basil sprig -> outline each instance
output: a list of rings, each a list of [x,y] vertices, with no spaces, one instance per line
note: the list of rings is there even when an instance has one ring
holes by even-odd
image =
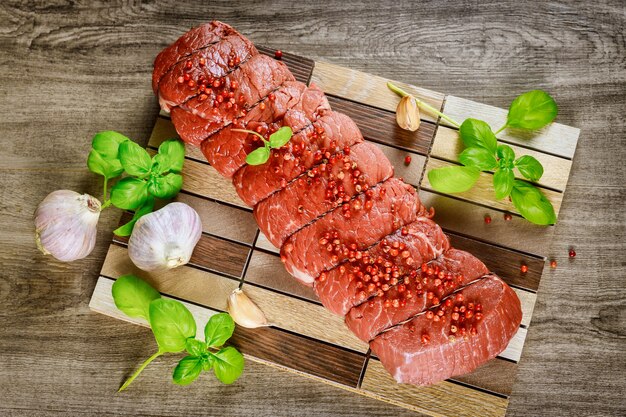
[[[185,351],[189,354],[182,358],[173,371],[173,381],[180,385],[187,385],[194,381],[203,371],[213,371],[218,380],[225,384],[230,384],[237,380],[243,371],[244,365],[244,358],[238,350],[231,346],[223,347],[231,337],[235,328],[234,320],[226,313],[219,313],[212,316],[204,328],[204,341],[195,339],[197,329],[195,319],[189,310],[179,301],[161,298],[160,294],[146,282],[133,275],[123,275],[113,284],[112,295],[117,308],[130,317],[143,318],[149,323],[158,346],[158,350],[144,362],[134,374],[120,387],[119,391],[126,389],[149,363],[165,353],[177,353]]]
[[[515,179],[515,169],[527,180],[535,182],[542,177],[544,170],[540,162],[532,156],[524,155],[516,159],[514,150],[506,144],[498,144],[496,134],[507,128],[513,128],[533,130],[542,128],[553,121],[559,111],[555,102],[546,92],[535,90],[520,95],[510,105],[506,124],[495,133],[487,123],[479,119],[468,118],[459,127],[459,133],[465,148],[459,156],[459,160],[463,166],[443,167],[429,171],[428,178],[434,190],[445,193],[458,193],[467,191],[473,187],[480,175],[480,171],[493,171],[493,184],[496,200],[510,197],[513,204],[522,216],[533,223],[541,225],[555,224],[556,218],[553,206],[540,190],[530,183]]]
[[[185,152],[184,144],[180,140],[174,139],[165,140],[159,147],[158,152],[153,157],[143,148],[125,136],[115,131],[104,131],[96,134],[92,141],[92,149],[88,157],[87,164],[91,171],[104,177],[103,209],[111,205],[126,210],[135,210],[134,216],[131,221],[115,230],[114,233],[119,236],[127,236],[131,234],[135,223],[142,216],[151,212],[155,204],[155,198],[172,199],[182,188],[183,179],[181,173],[183,167]],[[115,183],[111,189],[109,199],[107,199],[108,180],[119,177],[125,172],[126,176]]]
[[[265,139],[265,137],[259,133],[255,131],[244,129],[233,129],[233,131],[253,134],[259,137],[265,146],[255,149],[246,156],[246,163],[250,165],[260,165],[267,162],[271,153],[271,149],[276,149],[280,148],[289,142],[293,134],[292,129],[288,126],[283,126],[269,136],[269,140]]]

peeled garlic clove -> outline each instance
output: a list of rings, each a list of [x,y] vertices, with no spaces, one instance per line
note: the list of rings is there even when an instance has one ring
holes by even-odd
[[[403,129],[411,131],[416,131],[421,124],[419,107],[414,97],[410,95],[402,97],[396,109],[396,116],[397,124]]]
[[[267,326],[270,326],[263,311],[240,289],[235,289],[228,298],[227,303],[227,311],[238,325],[248,328],[255,328]]]
[[[49,194],[38,206],[35,213],[35,236],[37,246],[42,253],[51,255],[58,260],[68,262],[83,258],[89,255],[95,246],[97,226],[101,209],[100,201],[87,194],[82,194],[69,190],[58,190]]]
[[[141,217],[135,225],[128,244],[128,253],[133,263],[139,268],[146,271],[153,271],[173,268],[188,263],[194,248],[201,236],[202,226],[200,217],[196,211],[185,203],[173,202],[159,210]]]

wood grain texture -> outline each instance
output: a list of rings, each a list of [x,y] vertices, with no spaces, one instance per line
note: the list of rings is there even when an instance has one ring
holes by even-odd
[[[558,122],[582,128],[559,220],[549,244],[513,221],[505,225],[500,213],[479,207],[453,222],[439,208],[437,222],[468,223],[467,232],[506,246],[518,239],[530,251],[558,260],[558,269],[544,272],[507,416],[609,416],[626,414],[623,398],[626,382],[624,298],[626,294],[626,220],[624,212],[626,165],[626,133],[623,110],[626,105],[626,46],[622,29],[626,24],[622,0],[533,2],[505,0],[478,4],[460,0],[411,2],[400,1],[237,2],[214,2],[208,7],[193,1],[167,1],[156,3],[84,1],[76,2],[10,1],[0,2],[0,71],[2,75],[0,110],[5,117],[0,125],[0,230],[7,231],[0,236],[0,353],[0,414],[10,416],[177,416],[181,415],[246,417],[253,416],[415,416],[412,412],[248,360],[243,378],[234,386],[224,387],[208,374],[190,386],[179,387],[169,383],[176,356],[151,364],[124,395],[114,394],[122,381],[155,348],[151,332],[90,312],[88,303],[120,212],[107,209],[101,214],[96,249],[87,259],[65,265],[38,254],[32,239],[32,213],[39,202],[50,192],[61,187],[100,196],[102,183],[84,167],[93,133],[114,128],[145,145],[153,126],[158,107],[150,89],[151,65],[156,53],[191,27],[214,17],[230,23],[257,43],[506,109],[513,96],[537,87],[550,92],[559,104]],[[492,228],[483,230],[482,214],[492,212]],[[571,261],[566,254],[572,244],[579,255]]]
[[[524,155],[529,155],[534,157],[541,163],[544,168],[544,174],[536,184],[560,191],[564,191],[568,181],[572,162],[571,160],[520,147],[516,145],[510,145],[517,157]],[[449,161],[458,162],[458,155],[463,151],[464,147],[457,130],[440,126],[435,137],[430,155]],[[524,179],[516,169],[515,173],[517,178]]]
[[[508,199],[499,200],[495,200],[494,196],[493,179],[493,174],[485,172],[481,172],[478,180],[471,190],[460,193],[454,194],[455,197],[468,201],[505,211],[518,214],[519,213]],[[429,191],[433,190],[427,175],[430,170],[455,165],[435,158],[430,158],[427,163],[426,170],[426,175],[424,175],[421,187]],[[552,204],[558,218],[558,216],[563,197],[562,193],[546,189],[540,190]]]

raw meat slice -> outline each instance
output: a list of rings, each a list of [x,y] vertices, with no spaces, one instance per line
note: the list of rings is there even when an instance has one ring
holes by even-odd
[[[401,283],[391,288],[380,296],[376,297],[351,309],[346,316],[346,325],[358,337],[366,342],[371,340],[377,335],[387,329],[414,316],[430,306],[437,304],[445,297],[457,289],[485,275],[488,271],[485,265],[473,255],[460,250],[450,249],[437,259],[422,267],[403,279]]]
[[[159,82],[158,89],[159,102],[163,111],[169,112],[171,108],[180,105],[192,97],[205,93],[206,89],[213,90],[213,83],[217,80],[236,70],[242,64],[254,55],[259,54],[251,42],[239,34],[229,35],[211,46],[196,51],[172,67],[168,72],[164,74]]]
[[[408,274],[415,271],[415,266],[436,258],[449,248],[449,241],[439,226],[431,220],[425,217],[419,217],[412,223],[398,230],[367,250],[356,254],[345,263],[338,266],[327,272],[323,272],[315,281],[314,288],[322,304],[331,311],[339,315],[345,316],[351,308],[378,294],[382,297],[384,292],[389,291]]]
[[[414,220],[425,211],[414,188],[396,178],[392,178],[371,189],[371,193],[361,194],[350,202],[337,208],[315,222],[307,226],[288,238],[281,249],[281,258],[288,272],[304,284],[311,286],[320,273],[337,265],[342,261],[350,257],[350,252],[365,249],[397,229],[414,221]],[[329,247],[324,240],[330,241],[333,245]]]
[[[254,214],[260,229],[275,247],[280,247],[289,236],[313,220],[347,201],[360,192],[365,192],[375,185],[393,176],[393,168],[380,149],[374,144],[362,142],[343,152],[331,156],[328,161],[314,168],[283,189],[256,205]]]
[[[261,165],[244,165],[233,177],[233,183],[240,198],[249,206],[255,206],[256,204],[287,185],[291,181],[314,166],[319,164],[341,150],[363,141],[362,135],[354,122],[346,115],[335,112],[328,112],[311,126],[293,136],[289,143],[277,151],[273,151],[269,161]]]
[[[283,125],[291,127],[293,131],[297,132],[310,125],[325,111],[330,111],[330,106],[322,91],[315,87],[310,88],[301,82],[293,81],[288,81],[257,105],[250,109],[247,114],[202,142],[202,151],[209,163],[222,175],[228,178],[232,177],[236,171],[244,165],[247,154],[263,144],[258,136],[234,130],[241,129],[255,130],[267,137]]]
[[[154,62],[154,68],[152,76],[152,87],[155,94],[158,92],[158,85],[161,78],[170,68],[182,59],[199,49],[206,47],[217,42],[221,39],[229,35],[238,33],[231,26],[219,21],[213,21],[209,23],[204,24],[190,30],[173,43],[158,54]]]
[[[220,86],[195,97],[180,106],[171,109],[171,118],[181,138],[186,142],[197,146],[206,138],[245,114],[253,106],[287,81],[294,81],[294,77],[283,63],[264,55],[255,55],[243,65],[225,77],[220,79]]]
[[[515,292],[499,278],[494,275],[489,275],[477,281],[448,297],[453,301],[451,306],[442,305],[434,307],[403,324],[386,331],[370,342],[371,351],[380,359],[382,364],[398,382],[420,385],[432,384],[457,375],[468,373],[505,350],[513,336],[518,331],[522,316],[521,304]]]

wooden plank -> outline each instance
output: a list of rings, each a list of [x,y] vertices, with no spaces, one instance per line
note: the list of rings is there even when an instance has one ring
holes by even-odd
[[[528,327],[530,324],[532,316],[536,302],[536,294],[520,289],[516,288],[512,288],[520,299],[521,306],[522,312],[522,316],[521,325]]]
[[[524,155],[529,155],[534,157],[544,166],[544,173],[541,179],[537,183],[538,185],[561,191],[565,190],[567,184],[572,163],[571,160],[527,149],[514,145],[510,145],[517,157]],[[454,162],[458,162],[458,155],[463,151],[464,147],[457,130],[441,126],[437,130],[430,155],[442,159]],[[524,179],[516,169],[515,173],[517,178]]]
[[[296,79],[298,81],[308,84],[315,64],[314,60],[283,51],[281,61],[285,63]],[[258,51],[263,54],[273,57],[275,56],[275,49],[270,48],[263,46],[257,46]]]
[[[579,129],[558,123],[553,123],[540,131],[530,132],[520,130],[506,129],[497,136],[504,142],[520,145],[541,152],[560,156],[568,159],[572,159],[575,151],[580,131]],[[471,117],[486,121],[495,131],[505,124],[508,110],[502,109],[453,96],[446,96],[444,113],[453,119],[460,123],[467,118]],[[442,124],[450,125],[444,120]]]
[[[396,94],[389,90],[386,84],[390,80],[385,78],[320,61],[316,61],[311,80],[311,84],[316,83],[325,93],[389,111],[395,111],[400,98]],[[444,95],[436,92],[399,82],[393,81],[396,85],[438,109],[442,107]],[[422,111],[422,119],[435,122],[438,118]]]
[[[175,138],[179,139],[180,138],[173,124],[169,118],[157,117],[155,124],[148,142],[148,147],[157,148],[164,141],[168,139]],[[198,147],[187,144],[185,146],[185,153],[186,157],[201,162],[207,162],[199,147]]]
[[[266,251],[278,254],[281,251],[273,245],[262,232],[259,232],[259,235],[255,244],[255,247],[258,248],[262,249]]]
[[[420,127],[416,132],[412,132],[399,128],[396,121],[395,112],[380,109],[338,97],[328,95],[327,97],[332,109],[339,112],[344,113],[353,119],[359,128],[365,138],[374,142],[381,143],[400,148],[417,152],[423,154],[427,154],[435,135],[435,124],[425,121],[421,123]]]
[[[520,327],[509,343],[506,349],[498,355],[499,357],[511,360],[517,362],[519,362],[527,333],[527,328]]]
[[[525,252],[543,256],[549,253],[555,228],[550,226],[539,226],[531,223],[521,217],[514,215],[511,220],[506,221],[502,212],[497,210],[488,208],[471,203],[431,192],[421,189],[419,194],[424,206],[436,208],[434,220],[445,230],[469,236],[499,245]],[[492,218],[492,222],[488,225],[483,221],[486,214]],[[483,255],[475,253],[481,260]]]
[[[426,157],[410,151],[402,150],[392,147],[380,144],[377,144],[394,167],[394,176],[401,178],[406,182],[414,186],[418,186],[426,164]],[[411,157],[411,162],[407,165],[405,162],[406,155]]]
[[[273,328],[247,329],[237,326],[229,344],[238,348],[247,359],[264,363],[272,363],[277,364],[289,370],[301,372],[356,389],[365,359],[365,355],[345,350]],[[105,277],[99,277],[89,307],[93,311],[135,324],[149,327],[145,320],[128,317],[116,308],[111,293],[112,285],[114,281]],[[210,317],[219,311],[182,301],[184,305],[190,310],[197,323],[197,339],[204,340],[203,330]],[[317,361],[309,360],[312,354],[325,359]]]
[[[461,193],[454,194],[455,197],[468,201],[478,203],[486,206],[519,214],[513,205],[508,199],[496,200],[494,196],[493,181],[493,174],[484,172],[481,172],[478,180],[471,190]],[[558,215],[563,197],[562,193],[546,189],[540,189],[546,197],[553,204],[556,215]],[[426,173],[433,169],[456,165],[451,163],[434,158],[430,158],[427,163],[426,169]],[[423,176],[421,187],[427,190],[432,190],[427,174]]]
[[[508,400],[494,395],[447,381],[434,385],[421,387],[405,384],[397,384],[378,360],[371,358],[368,363],[361,386],[361,390],[374,397],[400,406],[407,407],[418,412],[433,416],[478,416],[487,417],[504,416],[508,404]]]
[[[494,358],[470,373],[452,378],[451,380],[478,387],[489,391],[507,396],[511,395],[516,376],[518,369],[518,364],[510,361],[498,358]]]
[[[319,299],[312,288],[303,285],[293,278],[285,269],[278,256],[256,250],[254,250],[251,257],[244,279],[245,283],[253,283],[259,286],[275,290],[309,300],[312,302],[320,304]]]
[[[450,241],[453,247],[469,252],[485,263],[488,269],[504,279],[507,284],[515,286],[536,292],[544,269],[545,259],[525,254],[505,248],[492,245],[467,237],[462,236],[455,234],[449,234]],[[522,264],[528,266],[528,272],[522,273],[520,268]]]

